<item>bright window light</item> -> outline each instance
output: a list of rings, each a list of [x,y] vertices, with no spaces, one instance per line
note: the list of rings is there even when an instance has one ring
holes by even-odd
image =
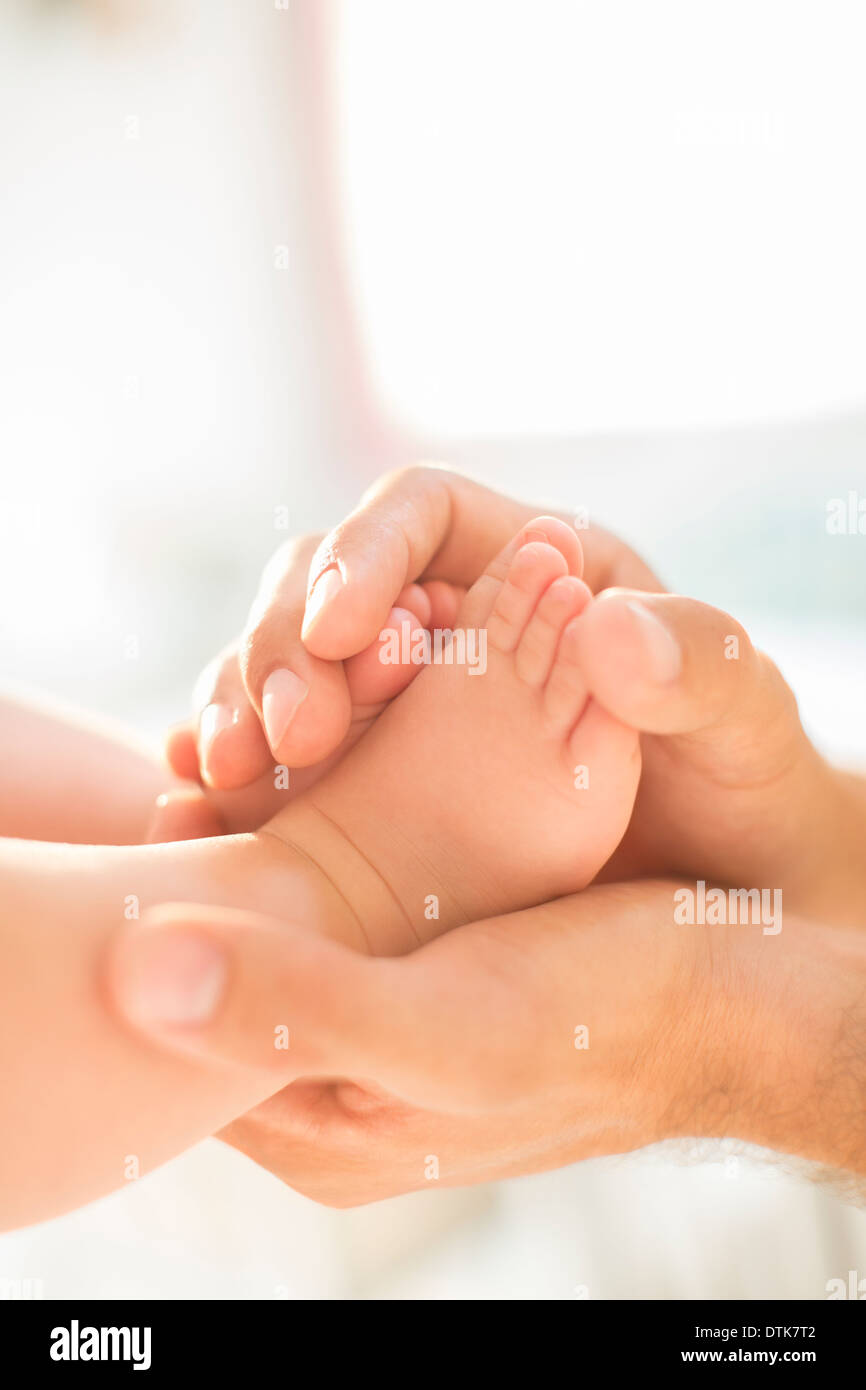
[[[866,9],[857,0],[799,4],[788,0],[732,0],[712,7],[687,0],[509,0],[342,0],[335,86],[349,256],[365,332],[383,397],[403,420],[442,433],[566,431],[687,426],[794,416],[859,405],[866,397],[866,185],[864,178]]]

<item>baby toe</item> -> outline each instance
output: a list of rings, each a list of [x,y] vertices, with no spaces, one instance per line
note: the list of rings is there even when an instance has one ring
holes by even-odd
[[[546,717],[557,735],[566,736],[578,719],[587,701],[588,689],[579,658],[579,619],[571,619],[562,630],[544,693],[544,708]]]
[[[561,552],[548,544],[540,542],[530,542],[517,552],[500,587],[487,622],[488,642],[497,650],[507,653],[515,651],[543,593],[555,580],[567,574],[567,563]]]
[[[423,666],[424,627],[415,612],[395,605],[377,640],[368,647],[344,661],[344,669],[355,717],[369,713],[376,707],[393,698],[408,686]]]
[[[592,595],[583,581],[567,574],[555,579],[542,594],[521,635],[515,656],[515,667],[518,677],[531,686],[540,687],[548,680],[562,632],[568,622],[582,612]]]
[[[566,563],[550,575],[550,580],[560,573],[581,574],[583,562],[582,548],[575,531],[557,518],[542,516],[529,522],[518,531],[504,548],[487,565],[484,572],[468,591],[460,605],[457,620],[461,627],[485,627],[495,606],[502,587],[517,554],[531,543],[538,543],[556,549]]]

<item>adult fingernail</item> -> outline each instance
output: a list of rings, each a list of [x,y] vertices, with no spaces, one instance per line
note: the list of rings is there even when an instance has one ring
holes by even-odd
[[[627,606],[638,620],[638,627],[651,678],[659,684],[668,684],[674,681],[680,673],[682,666],[682,653],[679,644],[665,625],[652,611],[637,600],[629,600]]]
[[[201,1026],[213,1017],[225,992],[228,976],[227,961],[223,950],[199,934],[170,929],[153,928],[141,930],[133,941],[125,943],[115,977],[114,992],[121,1009],[131,1021],[143,1027],[178,1026]]]
[[[309,685],[289,669],[278,669],[270,674],[264,684],[262,698],[262,714],[269,745],[274,755],[278,756],[278,751],[297,709],[309,693]]]
[[[324,571],[316,580],[307,599],[301,635],[302,639],[306,638],[329,604],[344,586],[343,578],[338,568],[332,566]]]
[[[200,716],[199,727],[199,750],[200,770],[205,779],[209,780],[209,762],[217,736],[237,721],[237,711],[226,705],[214,702],[206,707]]]

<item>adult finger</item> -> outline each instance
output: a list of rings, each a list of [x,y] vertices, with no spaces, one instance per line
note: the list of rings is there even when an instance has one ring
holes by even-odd
[[[299,1075],[348,1075],[373,1081],[412,1104],[453,1111],[514,1104],[531,1095],[584,1086],[593,1099],[620,1077],[632,1092],[645,1060],[659,1056],[659,1037],[670,1031],[672,1045],[690,1047],[689,1009],[697,1004],[701,1028],[705,1023],[695,962],[702,936],[659,929],[674,923],[671,884],[600,886],[576,897],[454,931],[408,956],[394,959],[369,958],[311,933],[253,914],[179,904],[163,906],[117,936],[108,975],[115,1008],[135,1027],[171,1048],[274,1074],[274,1089]],[[579,1028],[592,1040],[589,1059],[575,1041]],[[653,1077],[649,1090],[657,1101],[664,1077]],[[624,957],[640,961],[640,970],[622,971]]]
[[[747,746],[759,753],[762,763],[778,758],[802,733],[792,692],[772,662],[753,645],[744,627],[727,613],[690,598],[616,589],[600,594],[574,624],[576,649],[590,690],[597,701],[621,721],[647,733],[673,736],[697,749],[708,746],[715,756],[730,754],[734,774]]]
[[[310,558],[316,546],[317,537],[306,537],[289,542],[273,556],[265,571],[243,635],[239,656],[240,671],[249,703],[261,719],[268,746],[277,762],[292,767],[304,767],[320,762],[344,740],[352,718],[351,698],[342,665],[315,657],[304,645],[300,636]]]
[[[539,509],[503,496],[466,477],[431,467],[419,467],[388,474],[367,492],[356,510],[324,538],[312,556],[302,636],[310,653],[336,660],[355,653],[373,642],[397,596],[406,584],[421,578],[469,587],[522,526],[538,514]],[[580,573],[580,548],[572,518],[560,513],[555,518],[562,531],[549,539],[569,548],[572,573]],[[571,541],[560,539],[568,531]]]
[[[169,767],[175,775],[185,780],[196,782],[200,780],[199,756],[197,742],[197,729],[193,721],[188,720],[169,728],[164,738],[164,754]]]
[[[157,798],[152,818],[145,835],[144,843],[161,843],[209,837],[225,833],[226,827],[220,814],[199,788],[192,787],[188,789],[178,789],[163,794]]]
[[[240,670],[237,644],[232,644],[211,661],[198,678],[193,693],[195,740],[197,760],[196,775],[209,787],[226,791],[245,786],[264,774],[274,761],[257,714],[250,703]],[[189,748],[174,735],[172,740],[180,743],[168,758],[189,758]]]

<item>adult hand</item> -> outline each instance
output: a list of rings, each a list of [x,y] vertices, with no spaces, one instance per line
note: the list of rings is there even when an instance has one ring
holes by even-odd
[[[623,1152],[666,1138],[731,1136],[863,1175],[866,1171],[866,1121],[862,1106],[866,1028],[866,936],[786,917],[784,933],[767,937],[759,928],[676,926],[674,881],[597,886],[569,899],[456,930],[405,957],[370,959],[329,941],[250,914],[183,905],[160,909],[156,923],[132,927],[112,973],[122,1006],[142,948],[152,981],[165,935],[195,932],[226,957],[227,988],[209,1020],[150,1034],[150,1040],[222,1066],[242,1067],[292,1082],[222,1135],[308,1196],[334,1206],[354,1205],[434,1184],[455,1185],[544,1170],[587,1157]],[[296,1080],[298,1075],[359,1077],[355,1083]],[[289,1050],[274,1050],[274,1027],[288,1028]]]
[[[592,526],[582,530],[588,581],[597,590],[616,583],[587,614],[582,636],[585,667],[596,699],[646,732],[642,784],[629,833],[605,871],[607,879],[676,871],[748,885],[784,888],[786,908],[820,911],[825,920],[856,920],[862,909],[844,865],[860,862],[856,847],[863,821],[851,812],[858,793],[824,765],[802,733],[793,697],[771,663],[755,650],[735,620],[700,603],[650,591],[660,587],[641,560],[614,538]],[[410,578],[463,587],[535,509],[504,499],[463,478],[427,468],[390,476],[368,495],[354,514],[313,552],[309,585],[305,564],[270,574],[248,635],[244,665],[250,691],[261,691],[274,664],[310,650],[327,662],[363,649],[387,619],[388,604]],[[333,1182],[334,1172],[358,1175],[349,1200],[360,1200],[381,1170],[384,1193],[396,1179],[380,1156],[387,1135],[398,1169],[403,1138],[414,1156],[415,1137],[432,1131],[430,1116],[353,1082],[325,1087],[307,1083],[294,1085],[231,1128],[226,1137],[306,1191]],[[435,1123],[459,1148],[455,1181],[467,1181],[476,1160],[478,1177],[567,1161],[577,1155],[572,1123],[563,1129],[554,1105],[546,1130],[537,1097],[527,1099],[527,1126],[540,1155],[535,1160],[509,1118],[439,1116]],[[326,601],[313,600],[304,619],[306,597],[336,568],[341,580]],[[220,669],[239,700],[247,692],[240,669],[228,659]],[[307,1144],[311,1132],[333,1147],[333,1165]],[[544,953],[533,937],[524,947],[526,961],[544,967]],[[351,1051],[341,1069],[356,1077],[360,1070]],[[537,991],[531,1005],[544,1013],[548,1005]],[[190,760],[196,758],[193,733],[185,733]],[[508,1154],[497,1169],[492,1150]],[[645,960],[637,975],[643,995]]]
[[[274,763],[292,767],[289,796],[305,790],[351,747],[389,700],[403,689],[418,669],[411,665],[382,665],[376,648],[359,652],[344,662],[324,662],[308,652],[300,639],[308,566],[321,537],[301,537],[280,547],[267,567],[243,637],[214,658],[199,676],[194,692],[195,717],[168,732],[166,754],[171,770],[190,785],[159,798],[147,838],[151,840],[182,839],[257,828],[286,802],[285,784],[275,789]],[[397,628],[407,622],[412,633],[421,627],[452,626],[460,595],[446,584],[403,585],[388,613],[388,623]],[[259,652],[258,624],[281,652],[282,666],[259,681],[258,703],[254,706],[243,680]],[[273,730],[285,721],[285,703],[296,695],[298,681],[304,687],[288,743]],[[267,718],[276,752],[270,751],[265,730]]]
[[[801,728],[794,697],[770,660],[755,650],[741,626],[731,616],[693,600],[665,594],[645,563],[623,543],[592,523],[580,526],[584,577],[600,598],[581,619],[581,653],[591,694],[618,717],[642,731],[643,772],[635,812],[624,841],[602,874],[607,880],[649,875],[681,874],[785,888],[810,909],[810,890],[828,862],[843,865],[852,853],[848,789],[816,753]],[[178,775],[193,776],[201,763],[213,787],[249,786],[212,801],[228,829],[249,829],[273,812],[285,792],[273,792],[273,761],[300,767],[291,784],[300,791],[347,750],[389,698],[403,688],[418,668],[383,667],[376,658],[376,634],[408,605],[427,626],[450,626],[461,592],[538,509],[499,495],[467,478],[437,468],[412,468],[387,475],[366,494],[358,508],[320,543],[310,537],[280,550],[268,567],[241,644],[217,661],[200,687],[198,725],[186,725],[169,740],[169,758]],[[197,832],[206,815],[194,798],[162,806],[151,838]],[[290,722],[274,716],[268,690],[289,685],[300,677],[308,691]],[[265,738],[263,721],[272,725],[271,749]]]

